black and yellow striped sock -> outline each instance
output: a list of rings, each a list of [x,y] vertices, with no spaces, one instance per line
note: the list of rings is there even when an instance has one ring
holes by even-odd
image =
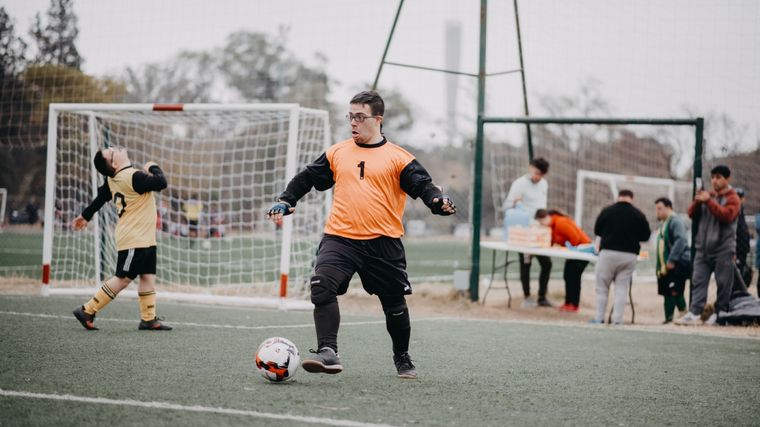
[[[144,321],[148,321],[152,320],[156,318],[156,294],[155,290],[151,291],[143,292],[138,292],[139,301],[141,318]]]
[[[84,309],[85,313],[90,314],[94,314],[101,310],[115,298],[116,294],[105,282],[103,285],[88,302],[84,305]]]

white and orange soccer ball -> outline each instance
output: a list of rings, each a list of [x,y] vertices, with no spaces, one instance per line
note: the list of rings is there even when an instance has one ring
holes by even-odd
[[[255,354],[255,360],[256,366],[260,374],[269,381],[276,382],[282,382],[292,380],[296,373],[300,364],[300,355],[296,346],[290,340],[280,337],[273,337],[265,340],[258,348]]]

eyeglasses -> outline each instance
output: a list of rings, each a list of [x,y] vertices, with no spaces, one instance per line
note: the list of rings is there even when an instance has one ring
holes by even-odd
[[[368,116],[362,113],[352,114],[354,113],[348,113],[345,117],[349,122],[349,123],[355,120],[358,123],[363,123],[366,119],[376,117],[383,117],[378,115],[374,115]]]

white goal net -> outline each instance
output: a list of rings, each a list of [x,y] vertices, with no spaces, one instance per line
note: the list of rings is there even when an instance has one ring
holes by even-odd
[[[239,297],[305,296],[314,256],[324,223],[329,193],[313,191],[298,203],[298,215],[288,216],[280,227],[266,220],[265,213],[295,173],[320,154],[330,143],[328,112],[303,108],[293,104],[218,105],[200,104],[177,105],[127,104],[51,104],[50,109],[43,260],[43,291],[65,288],[93,288],[102,280],[113,275],[117,256],[113,233],[117,218],[113,203],[106,204],[81,233],[71,230],[70,223],[94,198],[103,178],[94,169],[92,159],[97,150],[111,146],[125,147],[133,164],[140,165],[152,160],[162,166],[169,187],[156,195],[157,214],[157,283],[163,290],[183,293]]]
[[[632,191],[637,204],[646,216],[650,224],[650,228],[655,229],[657,225],[657,219],[653,208],[656,200],[662,197],[667,197],[677,206],[687,206],[692,196],[692,182],[661,178],[608,173],[578,169],[577,174],[575,195],[576,199],[573,216],[581,228],[593,232],[594,223],[602,209],[616,201],[620,190],[626,189]]]

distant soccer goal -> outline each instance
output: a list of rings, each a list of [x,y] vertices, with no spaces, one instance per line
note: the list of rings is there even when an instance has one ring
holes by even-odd
[[[329,192],[312,192],[298,203],[298,214],[286,217],[282,224],[274,225],[266,219],[265,212],[296,172],[326,149],[330,142],[329,113],[292,104],[213,105],[207,104],[169,105],[138,104],[50,104],[43,265],[43,290],[64,292],[71,289],[92,288],[115,272],[116,253],[113,231],[118,218],[112,204],[105,205],[93,219],[85,232],[74,232],[69,225],[94,197],[103,180],[93,167],[92,158],[99,149],[114,146],[124,147],[135,164],[156,161],[165,172],[169,187],[156,195],[158,255],[157,283],[165,291],[175,291],[179,294],[213,296],[220,298],[305,296],[313,259],[325,219]]]
[[[585,170],[578,170],[576,176],[575,204],[574,219],[584,230],[593,230],[595,220],[603,208],[615,202],[621,189],[627,189],[633,192],[636,203],[643,211],[652,226],[657,225],[657,220],[653,210],[654,202],[661,197],[667,197],[677,206],[684,208],[691,199],[693,186],[691,182],[660,178],[608,173]]]
[[[532,126],[532,140],[526,144],[518,134],[513,140],[507,137],[489,139],[486,147],[492,203],[494,208],[494,225],[500,224],[503,213],[503,204],[512,181],[526,173],[531,157],[545,157],[550,163],[549,171],[545,178],[549,184],[548,208],[561,210],[571,215],[588,234],[592,232],[594,220],[603,207],[614,202],[620,189],[631,189],[635,195],[634,204],[646,213],[652,227],[657,223],[654,213],[654,200],[660,197],[670,197],[677,212],[683,212],[692,198],[695,178],[702,176],[701,143],[701,119],[519,118],[486,118],[486,123],[511,123]]]

